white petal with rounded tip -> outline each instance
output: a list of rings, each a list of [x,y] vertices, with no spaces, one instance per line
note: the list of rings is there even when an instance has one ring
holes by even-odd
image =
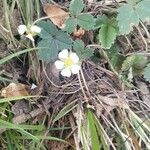
[[[37,84],[36,86],[33,82],[31,86],[31,90],[35,89],[36,87],[37,89]]]
[[[78,63],[79,62],[79,58],[76,53],[71,53],[70,56],[71,60],[75,63]]]
[[[34,25],[33,26],[32,25],[30,29],[32,32],[39,33],[41,32],[41,28],[35,25]]]
[[[33,42],[34,42],[34,38],[33,38],[32,34],[29,34],[25,36],[28,38]]]
[[[27,31],[27,29],[26,25],[19,25],[17,29],[19,34],[22,35]]]
[[[61,73],[62,76],[69,77],[71,76],[71,70],[68,68],[66,68],[62,70]]]
[[[69,50],[65,49],[63,50],[58,54],[58,58],[62,60],[69,58],[68,57],[69,52],[67,51]]]
[[[77,74],[81,68],[79,65],[73,65],[72,64],[71,69],[72,74]]]
[[[59,60],[58,59],[55,63],[55,67],[58,69],[63,69],[64,67],[64,62],[63,62]]]

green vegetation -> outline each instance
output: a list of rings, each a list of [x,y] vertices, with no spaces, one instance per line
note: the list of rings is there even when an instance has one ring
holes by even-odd
[[[86,0],[56,1],[48,0],[48,4],[43,0],[0,0],[0,17],[0,91],[0,149],[5,150],[44,150],[48,149],[55,150],[79,149],[88,150],[107,150],[111,149],[118,150],[139,150],[141,149],[150,150],[150,92],[149,88],[150,78],[150,41],[150,0],[125,0],[123,3],[118,0],[113,1]],[[69,69],[68,79],[62,72],[67,70]],[[48,10],[43,10],[46,5]],[[20,25],[21,28],[20,33],[18,28]],[[56,65],[56,59],[60,66]],[[64,52],[65,49],[69,50]]]

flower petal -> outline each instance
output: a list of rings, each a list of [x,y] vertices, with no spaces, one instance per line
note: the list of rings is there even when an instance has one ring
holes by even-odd
[[[66,68],[62,70],[61,73],[62,76],[70,77],[71,75],[71,70],[68,68]]]
[[[70,56],[71,60],[75,63],[78,63],[79,62],[79,58],[76,53],[71,53]]]
[[[41,32],[41,28],[35,25],[34,25],[32,26],[31,26],[30,30],[32,31],[30,32],[39,33]]]
[[[69,58],[68,57],[69,52],[67,51],[69,50],[65,49],[63,50],[58,54],[58,58],[62,60]]]
[[[58,60],[54,63],[57,69],[63,69],[64,67],[64,62],[63,62],[59,60]]]
[[[25,36],[28,38],[33,42],[34,42],[34,38],[33,38],[32,34],[29,34]]]
[[[72,64],[71,69],[72,74],[77,74],[81,68],[81,66],[79,65],[73,65]]]
[[[17,29],[19,34],[22,35],[27,31],[27,29],[26,25],[19,25]]]
[[[36,86],[33,82],[31,86],[31,90],[35,89],[36,87],[37,89],[37,84]]]

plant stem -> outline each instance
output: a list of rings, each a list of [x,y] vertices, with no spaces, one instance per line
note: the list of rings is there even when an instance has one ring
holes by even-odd
[[[117,71],[116,71],[112,65],[108,56],[106,52],[104,51],[106,50],[102,50],[102,52],[109,65],[111,70],[113,71],[116,76],[118,76],[119,75]]]

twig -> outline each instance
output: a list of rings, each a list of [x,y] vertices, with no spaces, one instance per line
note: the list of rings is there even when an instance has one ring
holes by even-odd
[[[11,32],[9,30],[4,27],[0,24],[0,27],[6,32]]]
[[[136,28],[138,31],[145,45],[146,52],[147,50],[148,52],[148,47],[147,43],[140,30],[139,27],[136,27]]]
[[[150,34],[146,27],[141,20],[140,23],[145,31],[146,34],[148,38],[150,38]]]
[[[80,71],[83,81],[84,84],[89,96],[90,96],[90,93],[87,85],[86,82],[82,69]]]
[[[81,80],[79,72],[78,74],[79,84],[80,84],[81,90],[87,103],[88,103],[88,99],[83,88],[83,86]]]

